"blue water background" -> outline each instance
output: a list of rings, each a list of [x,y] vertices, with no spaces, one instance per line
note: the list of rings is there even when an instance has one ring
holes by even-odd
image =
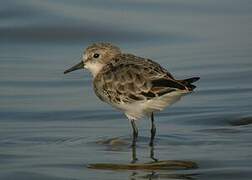
[[[252,179],[252,125],[252,79],[252,4],[250,0],[212,0],[198,1],[158,0],[126,1],[120,0],[94,1],[38,0],[11,0],[0,2],[0,169],[0,179],[53,179],[148,179],[152,172],[138,171],[114,171],[92,170],[85,167],[90,163],[128,163],[131,159],[131,148],[129,147],[131,134],[130,126],[124,115],[98,100],[93,92],[91,75],[86,71],[80,71],[67,75],[63,75],[64,70],[78,62],[84,48],[91,43],[103,41],[116,44],[125,52],[153,59],[169,70],[178,79],[194,76],[201,76],[194,93],[184,97],[181,101],[157,115],[156,120],[158,130],[154,154],[161,160],[191,160],[199,165],[198,169],[186,171],[157,172],[153,178],[172,179],[171,175],[175,174],[178,179]],[[137,148],[137,155],[140,162],[150,162],[148,145],[150,122],[145,119],[138,122],[140,137]],[[117,137],[124,141],[127,145],[111,145],[97,142]]]

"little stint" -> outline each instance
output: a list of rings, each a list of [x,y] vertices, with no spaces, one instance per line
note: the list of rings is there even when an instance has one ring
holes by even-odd
[[[119,48],[109,43],[95,43],[88,47],[83,54],[81,62],[74,66],[64,72],[65,74],[75,70],[86,68],[93,74],[93,84],[94,90],[99,99],[107,103],[123,112],[129,120],[133,129],[132,146],[135,146],[138,134],[138,130],[135,121],[145,116],[149,117],[151,120],[151,136],[149,144],[152,147],[156,132],[156,128],[154,122],[154,113],[162,110],[166,107],[176,102],[184,95],[192,92],[195,87],[192,83],[199,80],[199,76],[181,80],[176,80],[168,71],[152,60],[136,56],[135,55],[122,53]]]

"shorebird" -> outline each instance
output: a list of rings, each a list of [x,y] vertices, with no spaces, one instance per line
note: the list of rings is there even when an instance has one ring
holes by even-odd
[[[93,86],[95,93],[99,99],[109,104],[124,113],[130,122],[133,130],[132,146],[135,147],[138,135],[138,129],[135,122],[145,116],[149,117],[151,121],[151,135],[149,144],[152,148],[156,132],[156,128],[154,122],[154,113],[160,111],[176,102],[184,95],[192,92],[195,87],[192,83],[200,79],[199,77],[194,77],[186,79],[180,80],[175,79],[168,71],[157,63],[149,59],[140,57],[130,54],[123,53],[118,47],[108,43],[95,43],[87,47],[82,56],[81,62],[67,70],[63,72],[65,74],[75,70],[87,68],[90,71],[93,77]]]

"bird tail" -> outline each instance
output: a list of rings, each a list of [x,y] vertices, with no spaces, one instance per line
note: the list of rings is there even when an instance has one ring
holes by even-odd
[[[185,80],[180,80],[180,82],[184,85],[191,91],[197,87],[191,83],[193,83],[199,80],[201,78],[199,77],[191,77],[193,78],[183,79]]]

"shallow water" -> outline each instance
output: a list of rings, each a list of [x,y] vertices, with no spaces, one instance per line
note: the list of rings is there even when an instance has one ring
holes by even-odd
[[[252,82],[252,5],[250,1],[227,0],[217,1],[148,1],[119,1],[111,0],[102,2],[98,1],[57,1],[23,0],[25,1],[10,0],[0,2],[0,123],[0,179],[53,179],[163,179],[252,179],[252,144],[251,140],[252,130]],[[200,76],[201,80],[197,83],[198,87],[195,92],[185,97],[179,102],[156,116],[158,132],[155,145],[155,156],[160,160],[189,160],[198,164],[199,169],[172,171],[120,171],[92,170],[85,167],[91,163],[129,163],[131,159],[130,137],[131,133],[130,126],[125,117],[97,99],[91,88],[91,77],[88,72],[80,71],[67,75],[62,75],[65,69],[78,62],[84,47],[95,41],[107,41],[117,44],[125,51],[156,60],[171,72],[178,78],[184,78],[192,76]],[[149,162],[149,121],[143,120],[138,123],[140,134],[136,154],[140,162]],[[122,143],[111,143],[110,139],[118,138]]]

